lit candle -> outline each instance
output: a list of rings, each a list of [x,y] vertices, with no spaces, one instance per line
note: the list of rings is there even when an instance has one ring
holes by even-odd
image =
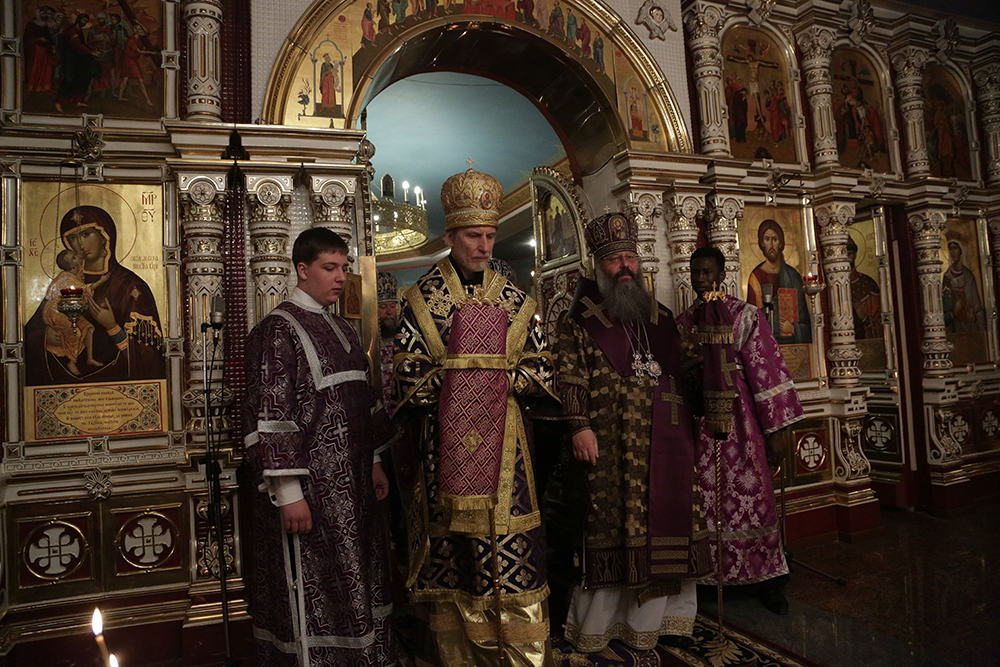
[[[119,667],[119,664],[114,654],[109,655],[109,667]]]
[[[817,278],[816,274],[809,272],[805,277],[805,281],[808,282],[814,282],[818,279]]]
[[[103,620],[99,608],[95,608],[95,611],[92,617],[92,630],[95,636],[96,641],[101,652],[103,661],[106,667],[110,667],[110,657],[103,635]]]

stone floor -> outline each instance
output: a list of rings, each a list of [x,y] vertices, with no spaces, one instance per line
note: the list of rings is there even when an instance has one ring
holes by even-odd
[[[942,519],[915,512],[882,509],[882,532],[876,537],[856,544],[837,543],[796,550],[793,558],[847,581],[843,588],[828,579],[792,564],[792,579],[785,592],[790,600],[790,614],[778,617],[764,610],[750,592],[734,591],[723,597],[724,620],[824,667],[1000,667],[1000,497],[977,507],[974,511],[956,518]],[[699,587],[699,611],[708,614],[716,613],[716,588]]]

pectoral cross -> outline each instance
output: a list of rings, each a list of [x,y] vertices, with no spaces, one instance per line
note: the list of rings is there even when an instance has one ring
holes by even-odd
[[[652,353],[647,351],[645,354],[645,360],[642,359],[642,353],[636,350],[633,354],[632,367],[637,377],[641,378],[647,375],[655,382],[658,381],[658,377],[662,374],[662,370],[659,364],[653,357]]]
[[[683,397],[676,393],[675,382],[675,377],[669,377],[669,390],[661,393],[661,400],[671,404],[671,425],[679,425],[679,408],[683,401]]]

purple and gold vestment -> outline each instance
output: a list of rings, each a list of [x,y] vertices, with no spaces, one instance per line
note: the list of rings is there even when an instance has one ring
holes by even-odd
[[[535,396],[554,400],[552,358],[535,314],[535,301],[488,267],[477,282],[479,300],[468,306],[470,285],[464,285],[449,257],[434,265],[407,293],[403,303],[394,359],[394,416],[405,420],[419,441],[393,455],[407,517],[410,569],[407,584],[417,602],[428,603],[437,661],[445,665],[496,664],[498,631],[512,663],[542,665],[547,659],[548,621],[542,604],[548,593],[538,500],[533,479],[532,453],[524,422],[524,402]],[[470,465],[479,466],[480,475],[469,476]],[[458,307],[470,309],[459,316]]]
[[[706,536],[695,479],[695,428],[682,366],[684,346],[670,309],[655,302],[649,321],[626,325],[608,318],[596,282],[581,278],[569,314],[559,325],[555,347],[558,389],[572,433],[592,429],[598,444],[597,464],[586,466],[588,504],[584,532],[584,582],[588,589],[618,589],[642,606],[648,598],[691,597],[690,613],[678,611],[680,606],[658,602],[661,617],[644,619],[640,630],[617,618],[603,625],[571,610],[565,636],[581,651],[601,651],[611,639],[620,639],[637,649],[652,649],[661,634],[690,635],[694,624],[694,586],[682,591],[681,581],[699,577],[709,566]],[[659,366],[659,377],[637,372],[632,356],[641,349],[641,355],[649,352]]]
[[[344,667],[372,667],[395,664],[395,649],[390,627],[391,606],[384,539],[381,534],[372,479],[377,424],[388,420],[374,418],[368,363],[355,332],[347,322],[317,306],[299,305],[302,300],[282,302],[250,332],[247,342],[246,363],[248,386],[244,412],[248,464],[261,493],[254,494],[255,568],[250,574],[248,589],[258,667],[302,664]],[[266,492],[280,478],[297,477],[312,514],[313,530],[300,536],[301,558],[289,557],[289,537],[283,530],[281,512]],[[295,599],[291,585],[299,571],[304,589],[301,603]],[[305,617],[303,633],[293,619]]]
[[[727,584],[744,584],[762,581],[787,573],[788,568],[783,554],[775,505],[772,475],[766,460],[765,436],[804,419],[803,409],[771,328],[760,310],[754,306],[727,295],[724,302],[732,314],[738,397],[736,402],[733,429],[729,438],[721,443],[722,459],[723,493],[721,500],[723,531],[723,582]],[[698,471],[709,531],[713,565],[712,573],[703,583],[716,583],[715,494],[715,467],[713,433],[702,428],[699,445]],[[696,304],[679,316],[679,325],[694,334]]]

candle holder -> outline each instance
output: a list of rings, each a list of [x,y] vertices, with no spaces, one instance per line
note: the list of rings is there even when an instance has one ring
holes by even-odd
[[[810,298],[812,306],[816,296],[826,287],[825,282],[821,281],[818,275],[810,272],[804,277],[803,290]]]
[[[78,319],[87,307],[85,293],[83,287],[71,287],[60,290],[61,297],[57,305],[57,310],[68,317],[72,324],[75,334],[79,334],[77,326]]]

